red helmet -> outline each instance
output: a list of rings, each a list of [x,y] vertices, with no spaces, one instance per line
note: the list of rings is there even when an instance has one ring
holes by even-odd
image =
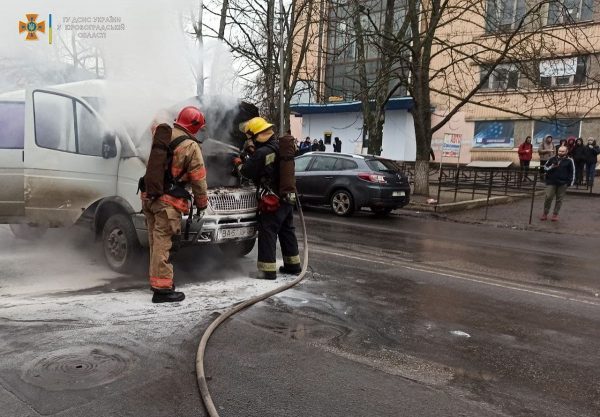
[[[205,126],[205,118],[202,112],[197,108],[193,106],[187,106],[182,109],[174,122],[179,125],[185,129],[192,134],[195,134],[201,129]]]

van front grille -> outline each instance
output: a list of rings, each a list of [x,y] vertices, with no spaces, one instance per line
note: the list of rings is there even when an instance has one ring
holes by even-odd
[[[247,191],[221,192],[209,194],[209,202],[212,209],[217,213],[229,213],[246,212],[252,210],[256,210],[257,206],[257,202],[255,192],[254,190],[249,190]]]

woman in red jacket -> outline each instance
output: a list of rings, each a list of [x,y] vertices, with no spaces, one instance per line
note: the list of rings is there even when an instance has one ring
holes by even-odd
[[[531,137],[527,136],[525,140],[518,148],[518,153],[520,162],[520,166],[522,171],[529,169],[530,162],[532,158],[533,151],[533,147],[531,141]]]

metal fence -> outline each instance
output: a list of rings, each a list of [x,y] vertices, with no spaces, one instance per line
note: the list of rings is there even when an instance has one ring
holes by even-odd
[[[463,165],[438,165],[430,164],[429,174],[430,178],[430,185],[433,189],[437,188],[436,206],[445,203],[481,199],[486,199],[485,208],[485,218],[486,220],[491,199],[502,196],[518,198],[529,198],[531,202],[529,217],[529,223],[531,223],[536,196],[542,193],[545,188],[543,176],[538,168],[522,169],[520,167],[498,168],[467,167]],[[588,184],[586,180],[569,188],[569,192],[585,195],[595,195],[600,196],[600,187],[594,188],[593,182]],[[407,174],[412,185],[415,171],[414,162],[398,162],[399,168]]]

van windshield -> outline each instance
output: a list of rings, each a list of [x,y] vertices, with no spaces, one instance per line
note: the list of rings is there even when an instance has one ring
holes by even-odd
[[[0,149],[24,149],[24,127],[25,107],[24,102],[0,102]]]

